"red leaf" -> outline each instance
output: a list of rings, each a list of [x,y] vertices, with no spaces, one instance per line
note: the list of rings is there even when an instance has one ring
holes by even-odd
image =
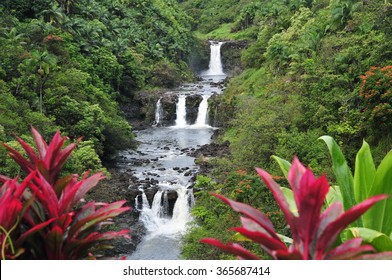
[[[120,207],[127,201],[119,201],[107,205],[102,207],[90,215],[80,220],[75,224],[71,228],[69,232],[69,238],[74,239],[80,233],[97,224],[103,221],[116,216],[130,209],[130,207]]]
[[[36,233],[50,224],[54,221],[56,220],[56,218],[52,218],[42,223],[36,225],[31,228],[27,231],[22,234],[16,241],[16,247],[20,247],[27,238]]]
[[[63,144],[64,144],[65,138],[61,138],[60,131],[58,130],[53,137],[49,144],[49,145],[46,150],[46,154],[44,158],[43,157],[46,167],[47,165],[48,170],[50,170],[53,165],[54,161],[55,158],[60,155],[60,150]]]
[[[271,236],[276,237],[277,237],[272,222],[262,213],[256,209],[246,204],[245,204],[231,200],[221,195],[215,194],[212,193],[212,195],[218,198],[227,204],[234,210],[246,216],[258,224],[268,232]]]
[[[13,180],[12,179],[6,176],[2,175],[0,175],[0,183],[4,183],[9,180]]]
[[[30,159],[32,163],[35,163],[39,159],[36,153],[30,145],[29,145],[24,141],[21,138],[17,137],[17,139],[18,141],[26,152]]]
[[[298,236],[297,229],[295,225],[295,218],[294,214],[290,211],[289,205],[280,187],[272,178],[270,174],[269,174],[265,171],[259,168],[256,168],[256,170],[259,175],[263,180],[272,193],[275,199],[282,211],[286,218],[286,220],[290,227],[292,231],[293,239],[297,240]]]
[[[54,159],[53,168],[52,172],[57,173],[60,171],[67,160],[68,158],[76,147],[80,140],[79,138],[78,141],[75,143],[73,143],[64,148],[61,152],[59,152],[58,156]]]
[[[59,226],[54,226],[48,233],[45,238],[45,247],[48,258],[53,260],[55,259],[57,260],[64,259],[64,256],[62,250],[64,232],[63,231]]]
[[[379,253],[373,254],[368,254],[362,255],[358,257],[357,257],[354,259],[361,260],[392,260],[392,252],[383,252]]]
[[[362,240],[361,238],[354,238],[340,245],[332,250],[327,254],[326,259],[338,260],[351,259],[352,259],[356,257],[365,252],[371,252],[375,251],[373,247],[369,245],[361,246]]]
[[[247,250],[238,244],[234,243],[224,244],[222,243],[218,240],[211,238],[205,238],[201,240],[200,241],[200,242],[212,245],[224,251],[229,253],[234,254],[244,259],[251,260],[260,260],[260,258]]]
[[[81,181],[80,180],[80,185],[76,194],[73,201],[73,204],[77,203],[80,199],[82,199],[89,190],[96,186],[98,182],[104,178],[105,177],[101,174],[103,173],[98,173]]]
[[[300,189],[300,185],[301,179],[306,170],[306,169],[301,163],[298,159],[297,157],[294,157],[293,161],[288,173],[288,180],[294,194],[295,199],[297,203],[299,202],[297,198],[297,194],[299,189]]]
[[[299,199],[298,209],[299,215],[296,220],[297,221],[296,225],[298,234],[303,244],[303,255],[308,257],[310,244],[315,237],[315,234],[320,222],[320,212],[329,189],[329,185],[325,176],[315,179],[312,172],[308,169],[307,169],[301,180],[300,186],[298,190],[298,201]]]
[[[34,166],[27,160],[17,151],[9,146],[7,144],[3,143],[3,146],[7,148],[10,151],[9,156],[14,159],[17,164],[21,167],[24,172],[28,174],[30,171],[34,169]]]
[[[282,250],[274,252],[273,256],[275,259],[284,260],[303,260],[303,256],[300,252],[296,250],[292,251],[288,250]]]
[[[260,232],[250,231],[244,228],[236,227],[238,228],[233,228],[230,230],[234,230],[240,233],[244,236],[260,244],[263,248],[264,249],[270,253],[273,251],[278,250],[287,250],[287,248],[283,242],[279,239],[275,239],[271,237],[266,234]]]
[[[321,235],[318,241],[317,248],[317,252],[326,251],[334,242],[339,233],[347,226],[351,223],[357,219],[376,203],[381,200],[385,199],[389,196],[385,195],[377,195],[366,200],[354,206],[345,212],[340,215],[337,219],[329,224]]]
[[[35,143],[40,155],[40,158],[43,159],[45,158],[47,148],[47,144],[39,132],[33,127],[32,128],[32,132]]]
[[[44,206],[50,217],[58,217],[59,215],[58,209],[59,205],[58,199],[53,189],[52,185],[50,185],[42,175],[38,172],[36,177],[34,181],[34,185],[35,185],[38,192],[40,203]]]
[[[64,189],[69,185],[74,185],[77,181],[77,175],[75,174],[70,174],[56,181],[55,186],[54,184],[53,188],[58,198],[60,198],[61,195]],[[64,193],[63,194],[64,196]]]

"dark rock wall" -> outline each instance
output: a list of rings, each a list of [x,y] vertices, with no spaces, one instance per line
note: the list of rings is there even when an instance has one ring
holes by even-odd
[[[188,124],[193,124],[195,123],[197,119],[199,106],[202,100],[203,99],[201,95],[191,95],[186,97],[186,119]]]
[[[221,50],[222,64],[224,72],[230,77],[231,76],[238,75],[243,69],[241,61],[241,53],[243,49],[245,49],[248,44],[247,42],[243,41],[227,41],[221,46]]]

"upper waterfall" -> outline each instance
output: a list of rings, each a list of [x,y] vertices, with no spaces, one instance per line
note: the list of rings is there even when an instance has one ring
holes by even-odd
[[[202,76],[225,76],[225,74],[223,71],[223,69],[221,57],[221,47],[223,44],[223,42],[218,42],[210,41],[210,56],[209,69],[203,73],[202,72]]]

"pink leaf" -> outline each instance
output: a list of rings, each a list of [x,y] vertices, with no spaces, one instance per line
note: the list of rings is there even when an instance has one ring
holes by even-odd
[[[30,145],[29,145],[24,141],[21,138],[17,137],[17,139],[18,141],[26,152],[30,159],[32,163],[35,163],[39,159],[36,153]]]
[[[322,251],[326,251],[334,242],[339,233],[347,226],[351,223],[357,219],[371,207],[376,203],[381,200],[385,199],[389,196],[385,195],[377,195],[362,202],[354,206],[342,214],[334,221],[329,224],[321,235],[318,241],[317,248],[318,252]]]
[[[246,216],[257,223],[269,233],[273,236],[275,237],[276,235],[272,222],[262,213],[256,209],[246,204],[245,204],[231,200],[221,195],[215,194],[211,194],[214,196],[218,198],[227,204],[234,210]]]
[[[238,244],[234,243],[224,244],[222,243],[218,240],[211,238],[205,238],[201,240],[200,241],[200,242],[212,245],[226,252],[237,255],[243,259],[252,260],[259,260],[260,258],[247,250]]]
[[[47,144],[39,132],[33,127],[32,128],[32,132],[35,143],[40,155],[40,158],[43,159],[45,158],[47,148]]]
[[[300,189],[300,184],[302,177],[306,170],[306,169],[298,159],[297,157],[294,157],[293,161],[288,173],[288,180],[294,194],[295,199],[298,204],[297,197],[298,190]]]
[[[287,248],[283,242],[279,239],[276,239],[271,237],[264,233],[260,232],[250,231],[244,228],[236,227],[238,228],[233,228],[230,230],[234,230],[238,232],[244,236],[258,243],[267,251],[272,252],[270,251],[281,250],[287,250]]]
[[[326,259],[338,260],[351,259],[360,255],[365,252],[371,252],[375,251],[373,247],[369,245],[367,245],[361,246],[362,240],[361,238],[353,238],[355,239],[351,239],[335,248],[329,252],[328,253],[326,257]]]
[[[295,218],[294,214],[290,211],[289,205],[280,187],[272,178],[270,174],[263,170],[259,168],[256,168],[256,170],[259,175],[263,180],[272,193],[275,199],[282,211],[286,218],[286,220],[290,227],[292,231],[293,239],[297,239],[298,237],[297,229],[295,225]]]
[[[308,169],[302,177],[301,184],[298,190],[298,196],[299,202],[298,209],[299,215],[297,219],[297,231],[304,247],[303,250],[304,250],[303,254],[307,256],[309,252],[309,248],[310,244],[315,237],[315,234],[320,222],[320,213],[327,193],[329,189],[329,185],[325,176],[315,179],[312,172]]]

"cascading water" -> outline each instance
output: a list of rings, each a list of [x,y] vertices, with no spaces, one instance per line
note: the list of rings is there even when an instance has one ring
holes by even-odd
[[[224,76],[225,74],[223,70],[221,59],[221,47],[223,44],[223,42],[215,42],[211,41],[210,44],[210,56],[209,69],[202,74],[202,76]]]
[[[202,100],[199,106],[197,119],[196,120],[195,126],[199,127],[208,126],[208,99],[211,97],[208,95],[204,95]]]
[[[180,95],[176,106],[176,115],[177,113],[176,120],[176,126],[179,127],[184,127],[187,125],[186,118],[186,95]]]
[[[191,219],[190,210],[194,202],[193,191],[183,187],[179,187],[176,191],[178,196],[175,203],[172,216],[169,215],[169,203],[167,193],[169,191],[158,190],[154,196],[151,207],[146,196],[142,191],[142,207],[139,220],[142,221],[147,230],[147,234],[145,238],[133,255],[129,256],[129,259],[178,259],[180,252],[180,245],[179,238],[186,232],[187,224]]]
[[[220,48],[223,43],[211,43],[210,69],[202,74],[203,80],[195,84],[188,84],[171,93],[178,96],[176,107],[176,118],[174,126],[166,127],[161,127],[163,115],[161,100],[157,101],[155,115],[155,126],[135,133],[139,144],[137,151],[125,151],[121,156],[121,162],[125,170],[132,170],[132,175],[136,177],[140,183],[138,187],[140,191],[135,200],[135,209],[140,212],[139,221],[142,222],[147,232],[143,238],[142,242],[138,244],[136,251],[129,255],[127,259],[142,259],[146,260],[153,259],[179,259],[181,252],[181,236],[186,231],[187,225],[191,220],[190,210],[194,204],[193,190],[190,186],[198,171],[198,167],[194,163],[194,158],[188,155],[187,152],[203,145],[210,143],[213,129],[208,124],[208,100],[213,94],[221,92],[221,87],[209,80],[220,81],[225,77],[220,59]],[[198,93],[202,98],[195,123],[188,125],[186,119],[186,97]],[[129,188],[135,188],[132,184]],[[155,194],[151,195],[152,189]]]
[[[161,102],[161,98],[157,101],[156,105],[155,114],[155,120],[154,125],[156,125],[156,126],[160,124],[163,113],[163,110]]]

